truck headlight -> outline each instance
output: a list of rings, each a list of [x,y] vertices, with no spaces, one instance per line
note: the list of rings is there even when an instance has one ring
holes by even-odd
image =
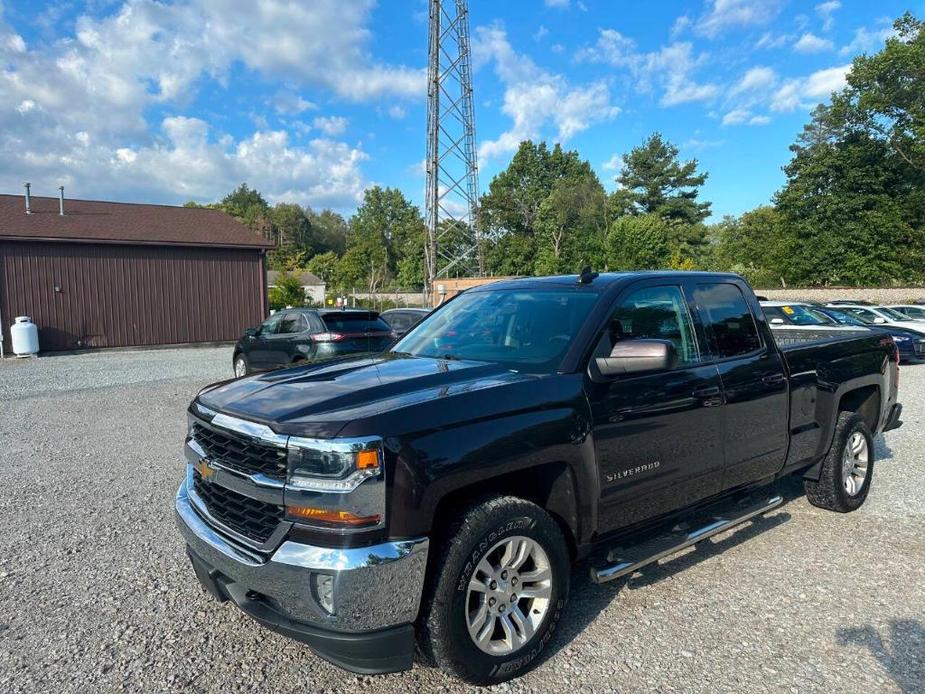
[[[385,486],[382,439],[378,437],[322,440],[293,437],[289,438],[287,453],[289,470],[285,494],[286,511],[289,519],[326,529],[354,530],[383,526],[385,511]]]

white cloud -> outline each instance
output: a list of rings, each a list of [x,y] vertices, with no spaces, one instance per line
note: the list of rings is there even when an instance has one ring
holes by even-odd
[[[755,44],[756,48],[763,49],[773,49],[780,48],[788,44],[793,40],[793,36],[788,34],[775,34],[771,32],[765,32]]]
[[[549,33],[549,30],[542,24],[533,35],[533,39],[538,42],[543,40]]]
[[[286,91],[282,91],[275,97],[273,106],[277,113],[288,115],[297,115],[310,110],[318,110],[318,105],[293,92]]]
[[[892,37],[895,33],[894,29],[890,26],[883,27],[870,30],[863,27],[857,29],[851,42],[839,50],[842,55],[853,55],[863,53],[868,53],[880,50],[888,39]]]
[[[315,118],[312,122],[313,127],[320,130],[326,135],[330,136],[339,135],[346,131],[348,124],[348,119],[341,116],[320,116]]]
[[[682,149],[698,151],[719,147],[725,144],[725,140],[706,140],[695,137],[683,142]]]
[[[851,68],[851,64],[844,65],[817,71],[804,78],[787,80],[775,93],[771,100],[770,107],[772,111],[783,112],[792,111],[800,108],[809,109],[822,101],[828,100],[832,93],[841,89],[846,83],[846,76]]]
[[[670,35],[673,40],[687,31],[693,23],[691,17],[687,15],[682,15],[677,17],[671,28]]]
[[[748,120],[752,116],[751,112],[746,109],[735,109],[725,114],[722,120],[722,125],[733,125],[742,123]]]
[[[613,29],[601,29],[596,43],[576,52],[576,60],[608,64],[613,67],[628,69],[633,76],[638,90],[645,92],[651,91],[656,84],[662,89],[661,105],[670,106],[688,102],[710,99],[718,93],[718,87],[713,83],[697,84],[692,75],[708,59],[706,54],[694,55],[692,43],[688,42],[676,42],[663,47],[657,51],[646,53],[637,52],[636,42]]]
[[[815,53],[832,50],[834,46],[831,40],[821,38],[811,33],[807,32],[798,39],[794,45],[794,50],[800,53]]]
[[[765,115],[755,115],[750,110],[743,108],[737,108],[725,114],[722,120],[722,126],[733,125],[739,125],[744,124],[752,126],[757,125],[764,125],[769,123],[771,119]]]
[[[622,154],[618,153],[614,153],[609,159],[601,164],[601,168],[606,171],[618,172],[622,171],[623,163]]]
[[[713,38],[730,29],[737,27],[767,24],[775,19],[780,11],[784,0],[713,0],[708,3],[709,9],[698,21],[695,28],[698,34]]]
[[[502,111],[513,120],[511,127],[494,140],[484,140],[479,149],[480,158],[489,158],[514,151],[522,140],[540,137],[549,125],[555,126],[555,139],[565,140],[597,123],[615,118],[621,109],[611,103],[608,85],[602,80],[574,86],[562,75],[550,73],[538,67],[528,56],[516,52],[510,44],[505,30],[499,23],[488,27],[478,27],[473,44],[473,55],[476,68],[491,62],[497,76],[505,86]]]
[[[172,4],[146,0],[127,0],[99,17],[79,16],[70,35],[29,46],[5,21],[0,3],[0,176],[0,186],[17,188],[24,176],[45,187],[65,183],[74,195],[173,202],[188,196],[211,200],[245,179],[273,200],[288,196],[297,201],[352,207],[365,183],[360,164],[368,157],[360,148],[325,136],[295,146],[285,131],[272,129],[260,113],[252,114],[257,124],[252,133],[229,137],[201,119],[181,116],[207,80],[225,86],[239,64],[271,86],[286,85],[267,105],[281,115],[297,115],[318,107],[299,94],[306,89],[321,89],[340,101],[423,98],[426,74],[420,69],[376,61],[369,53],[372,0],[316,0],[310,3],[269,0],[250,4],[224,0],[193,0]],[[337,134],[346,126],[333,115],[318,122],[328,134]],[[152,112],[176,114],[150,126],[145,117]]]
[[[402,106],[398,104],[395,104],[390,106],[387,110],[389,116],[394,119],[402,119],[406,117],[407,113],[406,109]]]
[[[362,150],[324,138],[314,139],[304,147],[293,147],[286,131],[258,131],[239,141],[226,137],[213,138],[208,124],[200,119],[178,116],[164,118],[161,125],[162,136],[145,146],[110,148],[82,142],[79,132],[68,150],[59,146],[55,154],[43,149],[24,151],[14,157],[17,170],[31,169],[32,181],[42,181],[51,190],[53,182],[62,181],[73,196],[175,202],[185,197],[207,202],[217,199],[244,180],[260,189],[273,202],[284,200],[315,206],[354,207],[361,199],[366,182],[358,165],[368,157]],[[0,173],[0,186],[10,189],[22,178],[3,169]],[[0,136],[0,144],[6,149],[5,137]]]
[[[838,0],[828,0],[817,5],[815,8],[817,14],[819,15],[823,22],[823,31],[830,31],[834,25],[834,14],[841,6],[841,2]]]
[[[764,90],[773,85],[777,80],[777,75],[773,69],[765,66],[756,66],[748,70],[742,78],[730,91],[730,95],[734,96],[740,94]]]
[[[570,5],[570,0],[544,0],[544,4],[548,7],[552,8],[567,9]]]

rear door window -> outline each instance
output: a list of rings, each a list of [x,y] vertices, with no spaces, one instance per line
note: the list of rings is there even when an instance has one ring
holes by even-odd
[[[279,331],[280,334],[292,334],[301,332],[307,329],[307,324],[304,317],[299,313],[288,313],[283,319],[280,326]]]
[[[389,325],[396,331],[404,331],[412,324],[413,320],[412,316],[406,313],[391,313],[386,318]]]
[[[733,284],[724,283],[698,284],[695,289],[694,298],[715,355],[719,358],[729,358],[749,354],[762,348],[762,344],[754,318],[740,288]]]
[[[333,332],[346,333],[391,332],[390,326],[376,314],[360,313],[326,313],[322,317],[327,329]]]

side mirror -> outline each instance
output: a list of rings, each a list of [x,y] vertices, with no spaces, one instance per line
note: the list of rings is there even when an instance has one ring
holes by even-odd
[[[247,328],[244,332],[245,336],[251,338],[256,337],[259,333],[260,328]]]
[[[887,320],[879,316],[878,316],[874,318],[873,323],[876,324],[880,325],[888,323],[887,322]]]
[[[600,357],[596,359],[596,365],[602,375],[610,377],[638,373],[662,371],[673,369],[678,363],[677,351],[672,343],[664,340],[646,339],[631,339],[620,341],[614,346],[609,357]]]
[[[785,325],[785,321],[781,318],[777,317],[771,319],[770,322],[771,325],[775,325],[779,326],[781,325]]]

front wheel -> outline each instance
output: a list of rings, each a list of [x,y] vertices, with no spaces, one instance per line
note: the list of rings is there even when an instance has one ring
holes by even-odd
[[[246,356],[242,353],[234,355],[233,362],[233,369],[235,377],[238,378],[242,377],[248,374],[249,370],[248,362]]]
[[[424,603],[421,631],[422,647],[446,673],[473,684],[495,684],[523,674],[536,664],[553,634],[566,603],[569,585],[569,556],[563,535],[557,524],[544,510],[532,503],[515,497],[495,497],[469,507],[447,532],[438,555],[442,559],[434,567]]]

